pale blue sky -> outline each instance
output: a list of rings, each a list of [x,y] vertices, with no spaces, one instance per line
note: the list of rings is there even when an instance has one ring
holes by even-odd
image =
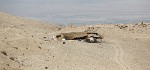
[[[150,18],[150,0],[0,0],[0,11],[6,12],[18,16],[26,17],[34,19],[42,20],[50,22],[56,22],[65,24],[72,23],[112,23],[124,23],[133,22],[146,21],[148,22]]]

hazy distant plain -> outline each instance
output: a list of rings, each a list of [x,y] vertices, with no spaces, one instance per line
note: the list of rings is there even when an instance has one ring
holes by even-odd
[[[84,24],[103,23],[129,23],[134,22],[134,23],[142,21],[146,22],[150,22],[150,0],[0,0],[0,11],[6,12],[17,16],[25,17],[35,19],[42,20],[50,22],[53,22],[65,24]]]

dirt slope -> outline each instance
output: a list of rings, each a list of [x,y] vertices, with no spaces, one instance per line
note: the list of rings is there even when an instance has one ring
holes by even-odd
[[[74,26],[68,26],[64,27],[53,25],[48,24],[44,24],[38,21],[29,20],[18,17],[17,17],[0,12],[0,70],[46,70],[44,69],[51,70],[150,70],[150,24],[124,24],[126,25],[120,24],[102,24],[94,25]],[[64,41],[65,43],[64,45],[62,41],[56,41],[52,40],[52,36],[62,32],[69,32],[76,31],[81,32],[79,31],[84,31],[91,28],[95,28],[93,30],[99,33],[104,36],[104,39],[102,43],[89,43],[77,41]]]

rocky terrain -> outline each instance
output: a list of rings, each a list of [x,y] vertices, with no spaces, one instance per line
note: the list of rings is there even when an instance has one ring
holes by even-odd
[[[74,26],[76,25],[68,26],[64,26],[44,23],[42,22],[26,19],[1,12],[0,13],[0,70],[150,70],[150,25],[149,23],[123,24],[104,24],[88,25]],[[52,36],[64,32],[79,32],[84,31],[90,29],[90,28],[94,28],[93,30],[98,33],[101,34],[104,38],[102,43],[88,43],[80,41],[56,41],[52,39]]]

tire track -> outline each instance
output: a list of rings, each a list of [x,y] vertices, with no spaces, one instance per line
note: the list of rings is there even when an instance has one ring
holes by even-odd
[[[121,49],[119,47],[115,46],[114,45],[115,51],[115,60],[118,65],[119,63],[120,70],[126,70],[126,68],[124,64],[122,63],[122,59],[121,59],[123,55]]]
[[[122,47],[118,45],[120,44],[116,43],[115,42],[115,46],[114,44],[113,46],[115,50],[115,59],[116,63],[120,66],[120,70],[130,70],[130,68],[127,64],[123,59],[123,55],[124,53]]]

